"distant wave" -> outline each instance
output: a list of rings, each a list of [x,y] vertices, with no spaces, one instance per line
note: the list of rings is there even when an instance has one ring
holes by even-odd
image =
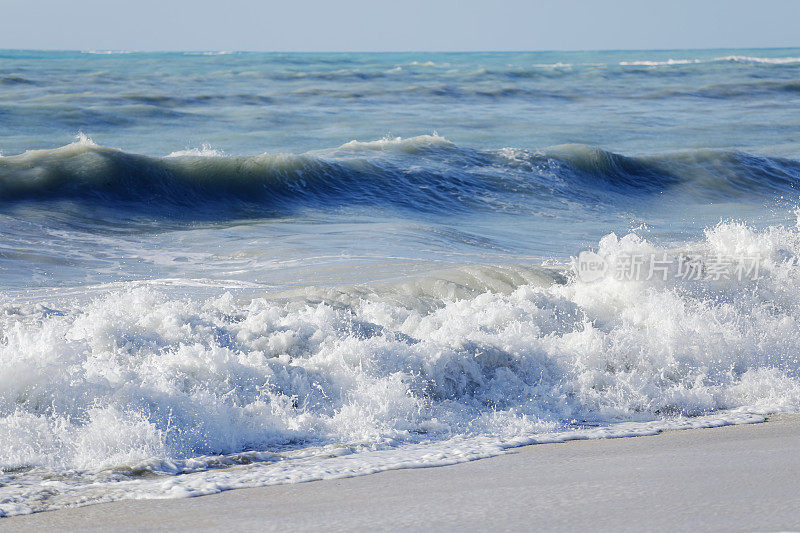
[[[84,54],[99,55],[110,55],[127,54],[131,54],[142,53],[144,52],[133,50],[85,50],[80,52]]]
[[[618,65],[625,66],[650,66],[673,65],[681,65],[704,62],[703,60],[697,59],[670,59],[666,60],[645,60],[625,61],[621,61]]]
[[[755,63],[778,64],[793,64],[800,63],[800,57],[782,57],[774,58],[756,57],[732,55],[716,59],[720,61],[728,61],[746,63]]]
[[[793,64],[800,64],[800,57],[778,57],[776,58],[733,55],[706,59],[693,58],[656,60],[641,60],[621,61],[618,65],[625,66],[664,66],[685,65],[702,63],[727,62],[761,64],[774,64],[778,65]]]
[[[0,157],[0,208],[23,202],[69,202],[122,207],[169,215],[194,216],[211,209],[223,216],[239,217],[241,208],[267,216],[306,207],[327,209],[363,205],[433,213],[446,213],[469,209],[527,212],[574,202],[591,205],[626,201],[643,195],[664,194],[664,198],[690,198],[705,201],[793,192],[800,176],[800,162],[727,151],[699,150],[659,156],[626,156],[583,145],[566,145],[535,151],[521,149],[481,150],[458,146],[435,134],[403,139],[383,139],[367,142],[352,141],[337,148],[298,154],[265,154],[253,156],[226,156],[208,146],[178,151],[160,159],[96,145],[88,137],[58,149],[29,151],[20,155]]]
[[[734,82],[713,84],[699,87],[688,87],[677,89],[662,90],[644,94],[643,98],[660,98],[678,96],[689,96],[718,99],[735,98],[752,98],[756,95],[760,96],[775,93],[776,97],[783,93],[800,93],[800,79],[779,80],[771,79],[743,82]]]
[[[38,84],[34,81],[20,76],[12,75],[8,75],[4,76],[0,76],[0,85],[35,85]]]

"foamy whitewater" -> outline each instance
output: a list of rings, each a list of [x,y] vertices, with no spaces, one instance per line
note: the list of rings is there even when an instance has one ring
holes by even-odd
[[[663,430],[763,421],[767,413],[800,411],[800,231],[798,215],[800,50],[466,54],[340,54],[0,52],[0,407],[0,516],[123,499],[197,496],[235,488],[361,475],[389,469],[443,465],[501,454],[523,444],[653,434]],[[586,256],[602,269],[586,271]]]

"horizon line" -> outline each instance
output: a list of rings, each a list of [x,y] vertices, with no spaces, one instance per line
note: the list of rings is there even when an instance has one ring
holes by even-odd
[[[89,48],[85,49],[69,48],[0,48],[1,52],[29,52],[126,53],[210,53],[226,54],[247,53],[277,53],[300,54],[352,54],[357,53],[380,54],[426,53],[455,54],[486,53],[578,53],[601,52],[666,52],[730,50],[783,50],[800,49],[800,45],[792,46],[712,47],[700,48],[695,47],[681,48],[609,48],[587,49],[510,49],[464,50],[282,50],[278,49],[268,50],[242,49],[137,49],[111,48]]]

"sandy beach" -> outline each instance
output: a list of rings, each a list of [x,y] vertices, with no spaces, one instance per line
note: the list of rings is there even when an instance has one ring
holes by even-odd
[[[506,455],[447,467],[390,471],[362,477],[230,491],[214,495],[185,499],[124,501],[0,519],[0,530],[200,530],[223,529],[272,531],[355,530],[574,530],[583,529],[620,530],[783,531],[800,529],[800,416],[772,416],[766,423],[664,432],[656,436],[569,442],[521,447]]]

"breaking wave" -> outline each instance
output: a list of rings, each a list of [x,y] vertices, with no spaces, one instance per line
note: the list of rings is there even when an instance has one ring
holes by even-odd
[[[96,145],[86,138],[58,149],[29,151],[20,155],[0,157],[0,210],[22,203],[27,205],[44,204],[50,209],[73,204],[110,207],[166,216],[201,217],[212,211],[218,217],[270,216],[307,208],[335,209],[363,205],[426,213],[444,213],[474,209],[528,212],[564,201],[588,205],[618,202],[648,194],[663,194],[665,199],[715,201],[758,195],[767,196],[794,192],[800,173],[800,162],[727,151],[699,150],[656,156],[627,156],[582,145],[565,145],[534,151],[521,149],[479,150],[456,145],[441,137],[432,135],[409,138],[347,143],[338,148],[298,154],[265,154],[254,156],[226,156],[210,147],[178,151],[160,159]]]
[[[739,223],[722,223],[679,252],[657,246],[634,234],[603,237],[596,251],[613,267],[629,254],[673,256],[688,251],[729,256],[761,256],[761,278],[747,281],[663,279],[624,281],[611,278],[588,282],[538,267],[472,267],[389,285],[302,290],[289,294],[238,300],[229,294],[209,299],[176,299],[151,288],[121,288],[87,302],[49,301],[36,304],[1,302],[0,383],[0,513],[13,514],[122,498],[191,496],[237,487],[356,475],[385,469],[452,463],[500,453],[509,446],[574,438],[651,434],[661,429],[759,421],[759,413],[800,409],[800,234],[796,228],[779,226],[760,231]],[[359,150],[381,150],[376,144],[357,146]]]

